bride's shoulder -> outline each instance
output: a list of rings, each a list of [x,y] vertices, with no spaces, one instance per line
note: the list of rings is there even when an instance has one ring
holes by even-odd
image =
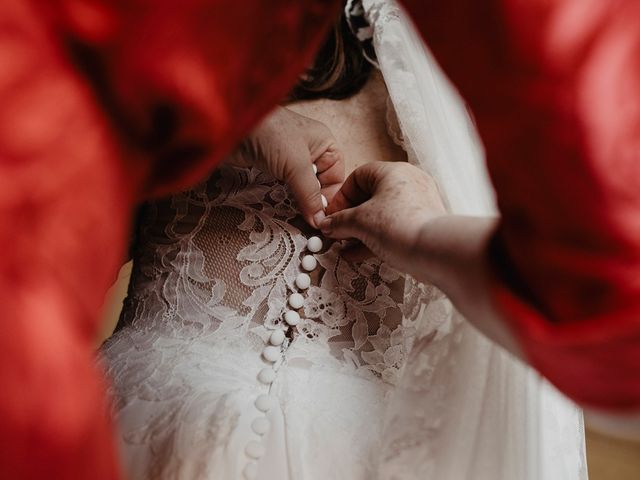
[[[395,118],[394,112],[389,112],[389,97],[383,77],[378,71],[374,71],[364,86],[358,93],[347,99],[341,100],[332,100],[320,99],[293,103],[288,107],[300,114],[324,123],[331,130],[342,149],[345,157],[347,173],[365,161],[406,161],[406,155],[390,135],[389,120]]]

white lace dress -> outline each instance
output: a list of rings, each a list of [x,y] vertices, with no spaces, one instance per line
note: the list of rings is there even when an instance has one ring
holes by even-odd
[[[125,301],[124,326],[103,346],[102,353],[114,385],[117,410],[126,459],[134,478],[239,478],[242,471],[255,465],[263,478],[371,478],[375,447],[380,442],[385,399],[404,362],[406,340],[415,332],[411,324],[424,304],[440,310],[444,321],[450,308],[435,289],[409,284],[398,273],[375,260],[355,265],[341,259],[337,242],[312,255],[317,261],[313,284],[303,291],[295,283],[303,256],[308,255],[307,239],[313,232],[306,229],[286,188],[258,170],[224,167],[197,189],[148,206],[140,233],[129,298]],[[297,291],[305,297],[299,321],[293,328],[284,320],[289,295]],[[286,333],[274,363],[265,359],[264,354],[274,330]]]
[[[224,167],[195,189],[146,206],[139,232],[131,284],[118,331],[102,346],[100,358],[112,382],[111,392],[125,469],[132,479],[222,479],[255,478],[268,480],[363,479],[510,480],[582,480],[586,478],[581,413],[534,373],[489,343],[456,314],[448,300],[435,288],[419,284],[376,260],[352,265],[340,257],[341,244],[325,242],[320,252],[310,252],[306,240],[314,234],[304,223],[287,188],[258,170]],[[379,0],[347,7],[365,14],[372,26],[369,30],[390,95],[390,120],[400,127],[399,135],[410,161],[427,169],[437,178],[451,211],[466,213],[475,209],[486,214],[492,201],[481,171],[481,153],[463,105],[453,95],[395,4]],[[316,263],[308,289],[295,281],[306,265]],[[288,301],[294,292],[303,295],[298,319]]]

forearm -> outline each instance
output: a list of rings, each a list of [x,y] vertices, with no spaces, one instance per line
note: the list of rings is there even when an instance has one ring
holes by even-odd
[[[442,290],[451,300],[455,307],[472,325],[489,338],[522,360],[528,363],[523,350],[512,331],[509,319],[496,303],[492,294],[492,285],[499,281],[489,260],[488,247],[497,227],[497,218],[464,217],[451,215],[437,218],[428,222],[423,226],[419,240],[415,246],[416,268],[413,274],[420,281],[432,283]],[[640,441],[640,412],[633,410],[621,413],[587,409],[588,417],[599,430],[615,437]]]
[[[417,261],[415,270],[411,272],[418,280],[436,285],[450,298],[456,308],[468,321],[489,338],[518,357],[523,358],[521,351],[506,324],[505,320],[490,296],[491,269],[487,255],[488,244],[497,224],[497,218],[489,218],[447,215],[426,222],[422,228],[414,250]]]
[[[581,322],[565,324],[551,320],[522,294],[522,288],[526,288],[526,282],[517,289],[498,267],[495,255],[505,254],[498,248],[489,256],[489,245],[495,238],[497,220],[455,216],[444,216],[424,223],[412,254],[417,260],[411,272],[421,281],[433,283],[448,295],[460,313],[472,324],[488,337],[529,363],[580,405],[596,410],[611,412],[612,418],[637,418],[639,409],[638,380],[640,334],[637,325],[637,310],[633,308],[613,310],[608,316],[597,317],[585,325]]]
[[[499,281],[491,264],[489,253],[489,245],[499,222],[494,218],[467,217],[450,215],[437,218],[424,224],[414,250],[416,261],[413,275],[420,281],[434,284],[446,294],[465,319],[490,339],[523,361],[528,362],[522,347],[512,330],[509,319],[496,303],[491,288]],[[588,409],[584,412],[596,428],[614,437],[640,441],[640,412],[633,410],[625,412],[610,412]]]
[[[640,136],[640,109],[622,107],[639,103],[640,67],[638,60],[640,4],[633,0],[614,2],[586,2],[582,0],[483,1],[457,0],[447,3],[404,0],[434,54],[470,106],[486,150],[488,167],[496,190],[502,220],[493,245],[501,264],[495,266],[501,281],[490,282],[491,295],[530,362],[566,394],[583,405],[605,410],[636,411],[640,408],[640,280],[640,196],[637,189],[640,179],[640,151],[635,147]]]

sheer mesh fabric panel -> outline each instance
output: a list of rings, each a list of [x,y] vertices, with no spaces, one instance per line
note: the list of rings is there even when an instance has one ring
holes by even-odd
[[[194,237],[194,243],[204,253],[204,274],[211,279],[222,279],[227,287],[224,302],[228,306],[236,310],[241,314],[245,315],[249,313],[249,308],[242,303],[251,295],[251,288],[243,284],[240,280],[240,271],[244,265],[235,260],[241,248],[250,242],[249,232],[237,229],[244,219],[244,213],[234,208],[221,206],[213,209],[206,220],[204,226]]]
[[[318,233],[305,223],[290,193],[285,186],[257,170],[223,167],[202,184],[184,193],[151,203],[144,215],[134,267],[135,297],[128,299],[127,310],[141,321],[145,316],[170,328],[171,322],[192,326],[191,332],[212,332],[222,327],[227,331],[239,327],[258,335],[265,334],[282,323],[288,296],[296,290],[295,277],[302,272],[300,258],[307,253],[306,239]],[[325,241],[325,248],[315,255],[319,265],[312,275],[312,286],[303,293],[306,305],[299,311],[303,320],[297,329],[290,330],[290,341],[301,335],[310,340],[320,337],[328,343],[333,356],[338,360],[346,360],[377,375],[399,368],[398,357],[385,352],[396,352],[402,333],[405,278],[375,259],[353,265],[341,257],[341,244]]]

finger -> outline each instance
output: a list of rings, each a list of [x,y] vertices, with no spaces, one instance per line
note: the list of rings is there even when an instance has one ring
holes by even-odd
[[[322,193],[329,203],[344,181],[345,177],[345,164],[344,157],[332,132],[326,125],[320,122],[312,121],[309,126],[306,138],[312,163],[315,165],[317,178],[321,185]]]
[[[311,158],[317,169],[317,177],[321,184],[322,194],[330,201],[343,183],[345,179],[345,164],[343,156],[340,150],[332,147],[316,159]]]
[[[321,222],[319,226],[323,234],[328,237],[341,240],[344,239],[356,239],[362,241],[366,233],[360,220],[360,218],[367,207],[367,204],[339,211],[327,217]]]
[[[315,228],[319,228],[319,223],[325,218],[325,204],[334,196],[335,192],[344,179],[344,161],[336,140],[329,128],[323,123],[304,117],[304,129],[303,140],[307,148],[306,165],[301,162],[284,162],[287,166],[294,165],[285,179],[289,185],[299,205],[301,211],[306,221]],[[318,169],[314,173],[313,164]]]
[[[354,170],[351,174],[345,181],[338,192],[334,195],[326,213],[329,215],[342,210],[359,205],[371,198],[376,186],[378,178],[381,174],[381,167],[377,161],[373,163],[366,164]]]
[[[285,171],[284,180],[291,190],[299,206],[301,212],[306,221],[314,228],[319,228],[319,224],[325,217],[325,208],[322,200],[319,182],[314,172],[309,157],[301,159],[299,158],[295,161],[286,162],[287,170]]]
[[[327,200],[327,204],[330,205],[333,199],[340,189],[341,185],[340,183],[328,186],[323,185],[321,191],[321,192],[325,197]],[[325,208],[325,212],[326,214],[326,210]]]

